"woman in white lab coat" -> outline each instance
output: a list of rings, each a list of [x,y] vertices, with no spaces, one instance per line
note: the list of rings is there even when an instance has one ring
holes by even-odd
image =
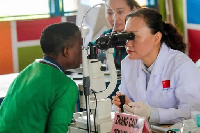
[[[172,25],[161,20],[163,16],[153,9],[146,8],[142,8],[132,12],[127,16],[126,21],[125,31],[129,33],[132,32],[135,36],[135,40],[128,40],[126,46],[126,50],[128,54],[122,62],[122,82],[117,95],[113,97],[113,103],[118,110],[122,110],[119,107],[121,103],[118,97],[122,94],[125,94],[125,103],[124,108],[125,112],[147,117],[150,117],[150,122],[162,124],[173,124],[183,119],[189,119],[191,116],[191,111],[199,109],[200,101],[200,73],[192,60],[184,53],[186,49],[186,45],[183,41],[183,37],[178,32],[176,28]]]

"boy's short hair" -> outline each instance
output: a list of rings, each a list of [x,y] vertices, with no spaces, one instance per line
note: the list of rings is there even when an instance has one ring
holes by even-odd
[[[61,23],[56,23],[46,27],[43,31],[40,38],[40,42],[41,48],[44,54],[48,55],[52,55],[57,56],[64,48],[65,47],[71,47],[71,46],[76,39],[77,35],[76,33],[80,30],[79,29],[77,25],[71,22],[59,22]]]

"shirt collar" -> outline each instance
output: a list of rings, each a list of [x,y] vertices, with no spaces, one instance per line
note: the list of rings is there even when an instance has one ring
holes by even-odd
[[[144,64],[143,62],[142,65],[142,70],[146,73],[151,74],[152,71],[155,63],[154,63],[149,67],[147,68]],[[154,62],[155,62],[155,61],[154,60]]]
[[[65,73],[64,69],[55,61],[56,60],[49,56],[44,56],[42,60],[46,62],[48,62],[55,66],[56,67],[62,72]]]

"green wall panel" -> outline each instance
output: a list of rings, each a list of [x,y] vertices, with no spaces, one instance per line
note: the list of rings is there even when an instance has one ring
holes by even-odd
[[[19,68],[19,72],[25,68],[26,66],[35,61],[35,59],[41,59],[43,56],[43,54],[40,46],[33,46],[29,47],[24,47],[18,48],[18,54]]]
[[[178,28],[180,31],[181,32],[184,34],[184,24],[183,9],[183,0],[172,0],[173,2],[173,7],[174,5],[173,9],[174,13],[174,17],[175,23]]]
[[[173,4],[173,6],[174,18],[176,27],[178,28],[180,32],[184,34],[184,24],[183,9],[183,0],[172,0]],[[165,22],[166,18],[166,11],[165,4],[165,0],[158,0],[158,5],[159,9],[158,7],[159,12],[163,15],[163,19]]]
[[[165,4],[165,0],[158,0],[158,11],[162,14],[163,18],[163,21],[167,20],[166,19],[166,11]]]

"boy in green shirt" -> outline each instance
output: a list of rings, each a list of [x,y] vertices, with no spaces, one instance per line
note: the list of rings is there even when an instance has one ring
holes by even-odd
[[[82,44],[81,34],[79,29],[74,23],[66,22],[61,23],[53,24],[44,29],[41,35],[40,42],[41,46],[44,56],[42,60],[34,62],[25,68],[17,77],[12,83],[0,107],[0,133],[59,133],[67,133],[68,129],[68,126],[71,122],[75,108],[76,103],[78,98],[78,89],[74,81],[65,75],[65,71],[68,69],[73,69],[79,67],[82,62],[82,52],[81,48]]]

